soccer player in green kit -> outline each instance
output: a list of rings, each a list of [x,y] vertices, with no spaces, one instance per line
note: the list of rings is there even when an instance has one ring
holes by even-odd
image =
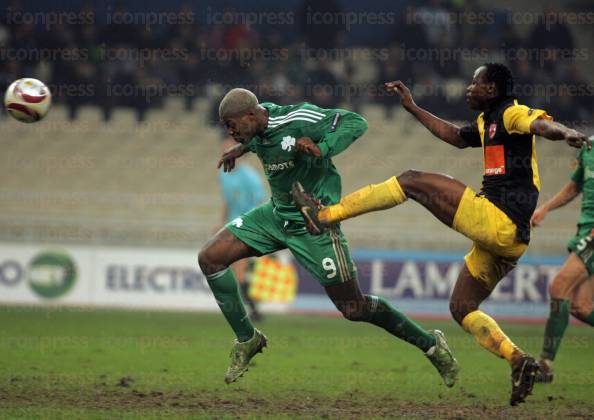
[[[255,95],[248,90],[237,88],[228,92],[220,103],[219,114],[221,121],[238,144],[225,152],[217,165],[227,171],[234,169],[235,160],[247,152],[255,152],[261,161],[272,192],[270,201],[230,222],[205,245],[198,255],[198,262],[221,310],[237,337],[231,352],[230,365],[225,376],[225,383],[235,382],[247,369],[249,362],[267,343],[267,338],[251,324],[239,294],[236,280],[229,266],[239,259],[269,254],[287,247],[299,262],[321,283],[329,297],[347,320],[371,323],[421,349],[436,368],[447,386],[454,386],[459,368],[440,330],[427,331],[393,307],[381,297],[362,294],[346,240],[338,225],[319,236],[309,234],[291,195],[292,183],[299,182],[317,195],[324,205],[338,203],[341,195],[341,180],[331,158],[346,149],[367,130],[367,122],[358,114],[340,109],[323,109],[307,103],[295,105],[281,106],[271,103],[259,103]]]
[[[576,235],[570,239],[567,246],[570,253],[566,261],[549,286],[550,300],[550,311],[545,330],[545,336],[539,366],[539,371],[536,378],[537,382],[550,383],[553,379],[553,363],[569,321],[570,314],[587,324],[594,326],[594,307],[593,303],[594,293],[594,228],[594,151],[583,147],[578,154],[576,161],[576,168],[569,181],[555,196],[535,210],[531,220],[532,226],[539,226],[548,212],[564,205],[570,202],[582,193],[581,215],[578,222]]]

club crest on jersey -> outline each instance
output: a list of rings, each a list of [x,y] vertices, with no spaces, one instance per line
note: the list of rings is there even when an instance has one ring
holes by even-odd
[[[489,125],[489,131],[488,129],[489,137],[492,138],[495,136],[497,127],[496,123],[493,123]]]
[[[232,225],[238,228],[241,228],[243,224],[243,220],[240,216],[232,221],[231,222]]]
[[[291,151],[291,150],[295,145],[296,140],[294,137],[290,136],[286,136],[282,138],[282,140],[281,144],[282,150]]]

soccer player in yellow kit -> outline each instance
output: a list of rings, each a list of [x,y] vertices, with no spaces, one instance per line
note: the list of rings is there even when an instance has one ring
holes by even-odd
[[[540,188],[535,146],[535,134],[554,140],[565,140],[570,146],[579,147],[589,142],[585,135],[556,122],[543,110],[535,109],[522,105],[512,96],[513,76],[504,64],[488,63],[477,68],[467,91],[467,101],[470,108],[481,112],[473,124],[461,127],[437,117],[416,105],[408,88],[400,81],[386,83],[387,90],[400,96],[402,106],[437,137],[458,148],[482,147],[484,154],[484,174],[482,190],[478,194],[459,181],[445,175],[409,170],[380,184],[370,185],[342,198],[340,203],[325,207],[319,206],[317,199],[306,192],[297,183],[292,190],[294,199],[312,233],[319,233],[336,223],[368,212],[387,209],[403,203],[410,198],[420,203],[442,222],[472,240],[473,246],[465,258],[465,265],[458,278],[450,302],[450,310],[455,320],[486,349],[509,362],[512,372],[511,406],[520,403],[531,393],[538,365],[534,358],[515,345],[504,333],[494,319],[479,309],[479,305],[487,298],[500,280],[516,266],[518,260],[528,247],[530,236],[530,218],[536,206]]]

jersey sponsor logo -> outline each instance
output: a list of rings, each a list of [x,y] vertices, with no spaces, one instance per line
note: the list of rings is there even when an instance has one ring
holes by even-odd
[[[493,123],[489,125],[489,131],[488,129],[489,137],[492,138],[494,137],[496,133],[497,127],[496,123]]]
[[[294,137],[290,136],[286,136],[282,138],[282,140],[281,145],[282,149],[290,152],[295,145],[296,140]]]
[[[294,162],[295,161],[291,160],[289,161],[283,162],[270,164],[266,164],[265,163],[264,168],[266,172],[275,172],[282,171],[296,167],[295,166]]]
[[[503,175],[506,173],[505,168],[505,154],[504,145],[495,145],[491,146],[486,146],[484,154],[485,166],[485,175]]]

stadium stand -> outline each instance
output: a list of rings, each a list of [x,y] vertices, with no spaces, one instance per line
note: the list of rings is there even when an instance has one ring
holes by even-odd
[[[212,112],[226,86],[256,86],[260,99],[287,103],[308,100],[323,106],[340,105],[360,112],[370,121],[369,133],[335,161],[344,176],[344,191],[351,191],[366,183],[379,181],[410,167],[451,174],[478,189],[482,171],[479,150],[459,151],[436,141],[398,107],[397,102],[375,90],[384,80],[400,78],[411,86],[418,102],[440,116],[459,120],[471,117],[462,98],[471,71],[485,60],[506,60],[515,72],[520,91],[525,103],[545,108],[558,119],[580,128],[594,121],[591,96],[534,91],[538,87],[584,84],[591,87],[592,60],[583,60],[578,51],[591,42],[592,28],[587,25],[554,24],[555,36],[542,31],[543,22],[510,22],[510,17],[536,19],[537,13],[522,15],[525,10],[547,10],[539,1],[502,2],[494,9],[485,2],[412,2],[416,3],[377,1],[378,10],[394,11],[400,20],[397,25],[376,25],[371,29],[362,25],[346,30],[340,26],[324,25],[324,34],[311,38],[299,28],[300,6],[325,7],[319,2],[291,1],[285,7],[294,7],[298,18],[290,30],[272,26],[248,27],[239,22],[227,25],[204,21],[203,11],[196,10],[196,24],[183,24],[146,31],[142,25],[106,25],[99,17],[108,15],[112,20],[126,11],[123,4],[107,11],[100,5],[84,5],[80,12],[98,16],[97,24],[57,25],[50,31],[31,25],[10,25],[21,12],[17,1],[0,16],[0,54],[29,53],[26,60],[3,60],[0,64],[0,89],[24,73],[47,81],[53,90],[56,104],[46,120],[30,127],[4,118],[0,175],[0,238],[8,240],[108,244],[133,244],[198,247],[220,220],[221,204],[215,168],[221,135]],[[425,215],[416,203],[395,210],[357,219],[346,224],[345,231],[355,247],[464,251],[470,243]],[[543,188],[541,201],[560,188],[567,179],[574,152],[564,145],[539,141],[538,150]],[[536,232],[529,253],[562,254],[563,240],[573,233],[578,201],[548,216],[546,229]],[[540,60],[538,55],[525,60],[502,54],[523,48],[539,55],[548,49],[576,49],[576,60]],[[35,52],[82,48],[90,54],[87,60],[35,60]],[[286,60],[241,62],[233,52],[288,49]],[[406,57],[420,45],[424,51],[489,51],[443,62],[436,58]],[[467,9],[477,14],[488,12],[495,20],[489,25],[428,24],[462,16]],[[129,52],[154,52],[162,49],[187,52],[179,61],[157,57],[139,63]],[[210,12],[226,17],[241,17],[241,1],[230,1]],[[66,87],[92,87],[88,94],[71,94]],[[316,93],[316,87],[332,87],[332,95]],[[194,13],[180,3],[179,15]],[[229,56],[203,57],[209,50]],[[343,5],[356,8],[357,2],[344,0]],[[133,89],[117,95],[115,87]],[[132,7],[142,8],[142,1],[131,1]],[[126,59],[109,59],[108,51]],[[306,46],[313,57],[304,59]],[[570,12],[579,5],[563,5]]]
[[[220,130],[203,122],[209,107],[209,101],[199,100],[193,113],[180,112],[184,104],[178,99],[169,99],[163,110],[153,112],[149,121],[135,124],[132,110],[118,111],[110,123],[104,123],[97,109],[88,107],[81,110],[82,119],[69,121],[65,107],[54,107],[50,118],[38,125],[26,125],[13,121],[4,121],[6,135],[0,138],[0,146],[4,151],[0,168],[0,237],[5,240],[106,244],[196,247],[204,241],[220,220],[221,202],[215,166],[219,156]],[[366,105],[361,112],[369,120],[370,128],[366,135],[335,160],[343,176],[343,189],[347,192],[368,183],[376,182],[409,168],[413,168],[447,173],[478,189],[481,181],[482,165],[479,149],[458,150],[436,140],[399,109],[392,120],[386,120],[380,105]],[[418,204],[412,202],[397,209],[353,220],[345,224],[345,230],[354,247],[464,251],[469,245],[467,240],[426,215]],[[559,189],[567,180],[574,152],[564,144],[539,140],[538,151],[543,191],[541,200]],[[572,235],[579,202],[575,202],[549,216],[546,229],[536,232],[530,251],[537,255],[563,253],[563,242],[558,240]],[[254,156],[249,156],[250,162],[262,170]]]

